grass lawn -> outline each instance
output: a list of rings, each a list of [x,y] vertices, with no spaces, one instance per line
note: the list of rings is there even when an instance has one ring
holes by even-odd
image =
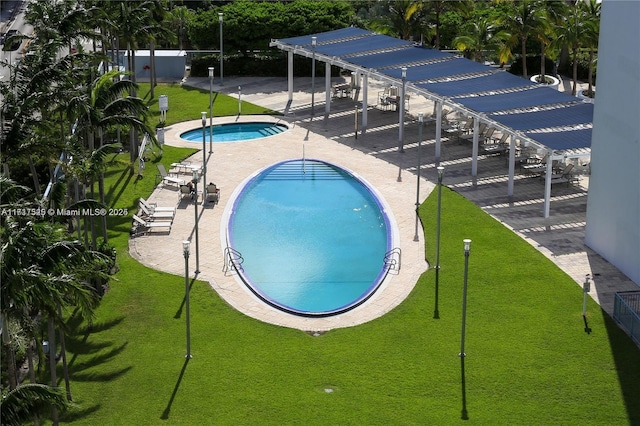
[[[440,263],[440,319],[434,319],[434,270],[425,271],[410,296],[389,314],[357,327],[336,330],[317,336],[256,321],[232,309],[203,281],[191,283],[191,360],[185,360],[184,278],[148,269],[130,258],[127,248],[131,217],[110,217],[110,241],[118,250],[120,270],[103,300],[92,326],[69,319],[73,330],[67,342],[75,409],[61,417],[63,423],[86,425],[218,425],[444,425],[461,423],[462,397],[460,346],[461,312],[464,260],[462,238],[473,239],[469,264],[465,372],[465,396],[470,425],[611,425],[640,424],[640,351],[591,298],[588,305],[588,324],[592,331],[586,334],[582,316],[582,291],[574,281],[538,251],[460,195],[444,187]],[[149,196],[155,183],[153,172],[136,181],[124,165],[116,165],[107,177],[110,206],[134,211],[138,196]],[[433,192],[420,208],[429,256],[433,256],[437,192]],[[190,155],[194,150],[166,147],[161,160],[165,165]]]

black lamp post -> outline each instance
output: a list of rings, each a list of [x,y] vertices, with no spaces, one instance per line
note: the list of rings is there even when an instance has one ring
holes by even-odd
[[[407,67],[401,67],[402,77],[402,82],[401,99],[398,100],[399,110],[399,152],[404,154],[404,132],[405,110],[405,105],[406,83]]]
[[[317,42],[317,37],[313,36],[315,37],[312,37],[312,73],[311,100],[311,114],[313,118],[315,111],[314,107],[315,107],[314,101],[315,97],[315,58]]]
[[[201,112],[202,130],[202,135],[203,157],[203,163],[202,168],[203,180],[206,182],[207,159],[206,154],[206,136],[205,132],[206,128],[206,119],[207,113],[205,112]],[[197,192],[196,194],[196,203],[197,201]]]
[[[190,347],[190,307],[189,303],[190,299],[189,292],[189,265],[190,243],[189,239],[182,242],[183,246],[183,253],[185,261],[185,297],[186,319],[186,354],[185,358],[192,358]]]
[[[219,28],[220,36],[219,34],[220,42],[220,84],[222,87],[223,83],[223,13],[219,12],[221,13],[218,13],[219,19]]]
[[[199,266],[199,226],[198,203],[198,189],[199,174],[197,170],[193,170],[193,176],[192,181],[194,184],[194,204],[195,226],[196,253],[196,270],[194,271],[195,275],[200,273]]]
[[[214,67],[208,67],[210,83],[210,98],[209,113],[210,117],[209,122],[209,129],[210,127],[209,134],[210,138],[209,151],[210,154],[213,153],[212,147],[213,139],[213,128],[212,124],[213,112],[213,98],[212,94],[213,90],[212,90],[214,74]]]
[[[418,159],[417,170],[416,201],[415,205],[416,209],[415,228],[414,240],[415,242],[419,241],[418,229],[419,215],[419,208],[420,202],[419,198],[420,190],[421,164],[421,148],[422,136],[423,118],[423,114],[421,111],[418,115],[419,128],[418,129],[419,134],[418,147]]]
[[[462,308],[462,325],[460,357],[461,361],[461,376],[462,398],[462,402],[461,419],[468,419],[468,414],[466,406],[466,391],[465,368],[464,362],[466,355],[464,348],[465,344],[465,331],[466,315],[467,293],[468,262],[470,251],[471,239],[463,239],[464,247],[465,260],[464,271],[463,303]]]
[[[438,305],[439,301],[439,273],[440,265],[439,261],[440,251],[441,206],[441,194],[442,182],[444,170],[444,166],[437,166],[438,178],[438,197],[437,206],[436,241],[436,255],[435,278],[435,298],[434,319],[439,319],[439,309]]]

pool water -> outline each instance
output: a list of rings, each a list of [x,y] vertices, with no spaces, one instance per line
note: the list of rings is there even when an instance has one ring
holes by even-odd
[[[235,200],[228,227],[228,236],[231,248],[240,253],[243,259],[241,275],[244,281],[254,293],[271,305],[292,313],[312,316],[335,314],[353,308],[368,299],[380,285],[386,274],[384,259],[391,246],[390,222],[381,204],[371,189],[364,182],[337,166],[315,160],[292,160],[276,164],[264,170],[249,180]]]
[[[288,126],[282,123],[260,122],[246,122],[242,123],[226,123],[212,126],[213,142],[232,142],[256,139],[276,135],[288,130]],[[202,143],[203,139],[203,128],[196,128],[180,134],[180,138],[189,141]],[[210,142],[210,134],[209,127],[205,125],[204,132],[204,137],[206,142]]]

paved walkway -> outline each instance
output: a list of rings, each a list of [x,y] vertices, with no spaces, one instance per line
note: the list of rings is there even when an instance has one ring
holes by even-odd
[[[238,86],[242,87],[242,99],[286,114],[263,119],[288,122],[291,129],[283,134],[263,139],[238,143],[214,143],[211,155],[207,144],[207,179],[222,187],[220,204],[199,206],[199,279],[206,281],[232,306],[252,317],[274,324],[309,331],[321,331],[360,324],[383,315],[403,301],[426,269],[424,241],[414,242],[418,132],[416,116],[419,111],[428,115],[434,110],[431,103],[412,95],[405,128],[405,153],[398,153],[398,113],[374,109],[377,92],[383,88],[370,81],[368,130],[355,138],[354,101],[348,98],[332,101],[330,118],[324,119],[324,95],[316,83],[315,116],[311,118],[310,78],[295,79],[293,102],[288,106],[286,78],[226,78],[224,87],[214,82],[214,90],[234,96],[238,96]],[[225,246],[225,225],[232,194],[247,177],[262,168],[282,160],[301,157],[304,150],[306,157],[334,162],[354,172],[368,181],[380,192],[390,207],[398,227],[402,252],[402,267],[400,273],[389,278],[369,301],[347,313],[327,318],[304,318],[284,313],[261,302],[233,275],[223,272],[223,250]],[[444,183],[474,202],[538,249],[581,285],[587,273],[593,277],[590,295],[611,315],[613,308],[613,296],[616,291],[637,290],[637,286],[613,266],[583,244],[589,171],[587,164],[575,164],[581,174],[579,186],[553,186],[550,218],[543,219],[544,186],[539,179],[517,175],[513,198],[507,197],[507,163],[502,156],[479,156],[478,177],[471,179],[470,145],[443,138],[441,165],[445,166]],[[192,239],[191,271],[195,269],[195,211],[192,202],[180,201],[175,185],[160,185],[149,199],[161,205],[178,205],[177,215],[169,235],[154,232],[131,239],[130,253],[147,266],[179,275],[184,273],[181,240]],[[434,160],[435,142],[435,125],[427,125],[423,128],[420,200],[424,200],[433,188],[436,177]],[[176,124],[166,129],[165,140],[169,145],[199,148],[202,144],[180,140],[179,133],[202,126],[199,118],[191,122]],[[188,78],[185,84],[209,90],[209,79]],[[256,117],[240,116],[214,119],[214,124],[231,120],[250,121]],[[193,164],[202,164],[204,160],[201,150],[190,159]]]

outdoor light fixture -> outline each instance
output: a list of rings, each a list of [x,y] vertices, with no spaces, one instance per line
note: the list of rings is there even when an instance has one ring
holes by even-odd
[[[206,155],[206,134],[205,136],[206,123],[207,113],[205,112],[201,112],[202,128],[202,141],[203,163],[202,170],[203,176],[203,180],[206,182],[207,158]],[[197,201],[197,192],[196,194],[196,203]]]
[[[241,115],[241,86],[238,86],[238,116]]]
[[[190,324],[189,285],[189,267],[190,241],[185,239],[182,243],[183,247],[183,254],[185,261],[185,298],[186,320],[186,354],[185,358],[192,358],[190,347]]]
[[[218,12],[219,22],[219,28],[220,36],[219,34],[220,42],[220,84],[222,87],[223,83],[223,14],[221,11],[219,14]]]
[[[317,37],[313,36],[315,37],[312,37],[312,73],[311,100],[311,115],[313,118],[315,112],[314,108],[315,90],[315,58],[317,42]]]
[[[415,228],[414,242],[419,241],[418,229],[419,213],[419,208],[420,202],[419,198],[420,190],[421,161],[421,148],[422,136],[423,118],[423,114],[421,111],[418,115],[419,128],[418,129],[418,155],[417,174],[416,197],[416,201],[415,205],[416,209]]]
[[[399,152],[404,154],[404,132],[405,110],[406,84],[407,67],[401,67],[402,77],[402,84],[401,99],[398,100],[399,110]]]
[[[435,277],[435,298],[434,319],[439,319],[439,309],[438,305],[439,299],[439,273],[440,265],[439,261],[440,247],[441,209],[441,196],[442,182],[444,171],[444,166],[437,166],[438,180],[438,189],[437,212],[436,235],[436,254]],[[469,242],[470,245],[470,239]]]
[[[194,271],[195,275],[200,273],[199,266],[199,227],[198,202],[198,183],[200,178],[197,170],[193,170],[192,181],[194,185],[195,196],[194,203],[195,230],[196,250],[196,270]]]
[[[213,90],[212,90],[214,74],[214,67],[208,67],[210,82],[210,97],[209,114],[210,118],[209,122],[210,126],[209,135],[210,136],[209,153],[213,153],[212,147],[213,139],[213,128],[212,124],[213,112],[213,98],[212,94]]]

